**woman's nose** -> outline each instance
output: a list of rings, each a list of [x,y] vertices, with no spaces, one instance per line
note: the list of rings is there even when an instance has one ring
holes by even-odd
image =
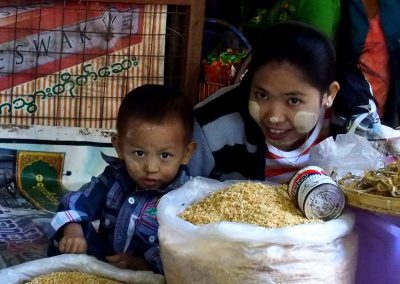
[[[282,108],[278,106],[271,106],[269,109],[265,110],[265,114],[263,119],[269,123],[276,124],[284,121],[284,112]]]

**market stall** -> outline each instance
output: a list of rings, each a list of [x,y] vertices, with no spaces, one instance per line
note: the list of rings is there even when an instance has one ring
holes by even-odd
[[[242,74],[241,63],[248,63],[250,47],[224,48],[216,53],[207,53],[202,63],[204,79],[199,99],[198,80],[200,68],[200,44],[203,1],[166,1],[90,1],[38,2],[34,4],[22,1],[15,5],[0,1],[0,31],[7,31],[1,40],[0,77],[0,213],[0,280],[7,279],[7,283],[21,283],[52,272],[82,272],[130,283],[285,283],[399,283],[400,279],[396,269],[400,264],[400,194],[398,188],[400,169],[390,163],[396,162],[398,153],[386,146],[397,145],[396,140],[370,141],[349,135],[343,140],[328,140],[310,152],[310,164],[324,170],[313,174],[330,184],[321,194],[312,196],[308,190],[299,199],[303,178],[289,185],[273,185],[256,181],[241,182],[234,180],[224,182],[196,177],[180,188],[164,196],[159,203],[158,212],[160,227],[159,234],[165,277],[151,272],[122,270],[85,255],[64,255],[47,259],[47,229],[62,195],[78,188],[106,167],[102,155],[116,156],[110,138],[114,131],[117,107],[126,91],[148,82],[158,83],[175,82],[194,100],[203,99],[218,88],[241,80],[234,76]],[[225,190],[236,184],[253,192],[260,186],[264,191],[258,196],[246,195],[245,191],[229,195]],[[286,205],[278,215],[267,216],[273,199],[268,193],[277,193],[276,204]],[[233,214],[259,208],[252,218],[229,219]],[[215,219],[216,207],[228,214],[221,219]],[[203,203],[207,207],[200,213],[191,207]],[[272,225],[260,222],[266,219],[276,222]],[[208,222],[201,219],[211,212]],[[231,205],[217,201],[230,200]],[[215,89],[204,88],[214,83]]]

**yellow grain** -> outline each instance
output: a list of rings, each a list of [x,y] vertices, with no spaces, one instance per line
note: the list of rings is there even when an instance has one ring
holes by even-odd
[[[196,225],[201,225],[224,221],[236,222],[254,224],[268,228],[278,228],[313,222],[317,222],[317,220],[311,220],[304,217],[293,201],[287,194],[287,185],[272,186],[257,182],[252,182],[248,181],[234,184],[214,193],[208,197],[197,203],[188,206],[180,216],[183,219]]]
[[[125,283],[127,282],[122,282],[101,277],[90,274],[74,271],[69,272],[54,272],[37,277],[26,283],[28,284],[67,284],[65,283],[72,284],[116,284]]]

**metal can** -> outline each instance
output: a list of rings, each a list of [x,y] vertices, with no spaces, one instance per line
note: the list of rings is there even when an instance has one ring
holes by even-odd
[[[291,179],[288,188],[289,195],[296,203],[307,219],[316,218],[326,221],[336,218],[340,215],[344,208],[345,204],[345,198],[344,194],[337,184],[322,168],[314,166],[309,166],[298,171]]]

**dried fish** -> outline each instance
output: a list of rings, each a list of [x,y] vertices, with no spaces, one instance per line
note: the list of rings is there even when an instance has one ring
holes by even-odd
[[[347,188],[373,194],[384,196],[396,197],[400,197],[400,160],[385,166],[387,167],[373,171],[369,171],[364,174],[364,176],[355,176],[351,174],[348,174],[338,181],[338,184]]]

